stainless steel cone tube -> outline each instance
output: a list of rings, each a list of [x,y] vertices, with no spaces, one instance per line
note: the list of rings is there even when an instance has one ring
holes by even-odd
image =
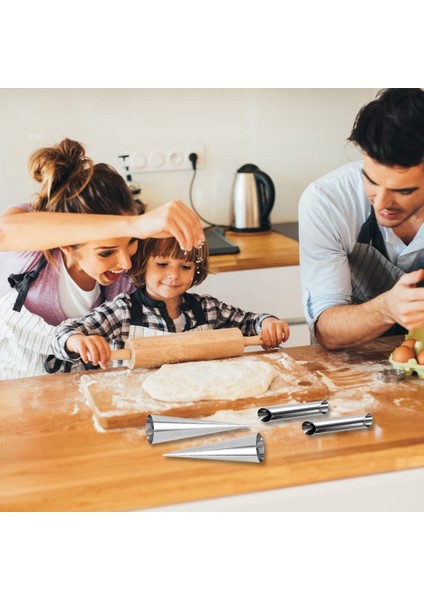
[[[327,433],[370,428],[373,423],[372,415],[369,413],[365,415],[346,417],[332,420],[311,422],[312,421],[305,421],[302,425],[303,432],[308,435],[313,435],[323,433]]]
[[[223,441],[171,452],[163,455],[167,457],[171,457],[229,461],[257,463],[263,463],[265,456],[265,445],[262,437],[259,433]]]
[[[235,431],[248,428],[244,425],[214,422],[207,420],[200,420],[176,417],[172,417],[153,415],[148,415],[146,423],[146,432],[148,443],[153,444],[200,436],[213,434],[217,433]]]
[[[267,407],[260,408],[257,413],[260,420],[264,422],[267,422],[271,420],[295,418],[316,414],[326,414],[329,409],[328,401],[324,400],[325,401],[309,402]]]

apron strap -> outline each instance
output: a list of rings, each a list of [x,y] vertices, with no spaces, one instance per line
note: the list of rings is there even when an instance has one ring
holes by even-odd
[[[188,293],[188,298],[189,298],[188,302],[190,307],[194,314],[196,320],[197,326],[203,325],[207,323],[205,316],[204,311],[199,300],[194,296]]]
[[[13,307],[14,311],[20,312],[28,295],[29,288],[33,282],[38,278],[39,274],[47,264],[47,259],[43,256],[34,270],[19,274],[9,274],[8,281],[9,285],[16,290],[18,295]],[[106,298],[106,287],[100,284],[100,300],[102,304]]]
[[[374,208],[371,205],[371,212],[369,216],[362,226],[357,239],[357,243],[370,244],[374,247],[387,259],[389,258],[383,238],[375,216]]]
[[[45,370],[48,374],[52,374],[57,373],[61,368],[64,364],[64,372],[70,372],[72,364],[68,361],[64,361],[55,357],[54,355],[48,355],[44,362],[44,366]]]
[[[37,279],[40,272],[47,265],[47,260],[44,255],[40,260],[36,268],[32,271],[20,274],[13,274],[9,275],[8,280],[10,286],[16,290],[18,295],[13,307],[14,311],[20,312],[25,301],[31,284]]]
[[[64,367],[62,372],[69,373],[72,367],[72,362],[68,361],[57,358],[52,354],[48,355],[44,362],[44,366],[45,370],[48,374],[54,374],[61,370],[62,366]],[[86,371],[87,370],[96,370],[100,368],[100,365],[95,366],[90,363],[82,363]]]

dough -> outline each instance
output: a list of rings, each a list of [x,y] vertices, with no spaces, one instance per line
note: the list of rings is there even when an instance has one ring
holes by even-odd
[[[179,401],[184,402],[203,399],[228,400],[258,396],[266,392],[277,373],[273,366],[261,360],[245,360],[215,361],[203,361],[164,365],[143,382],[142,387],[152,398],[164,401]]]

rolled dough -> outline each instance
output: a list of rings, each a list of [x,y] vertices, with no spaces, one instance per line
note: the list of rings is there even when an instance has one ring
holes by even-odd
[[[164,401],[181,401],[209,399],[224,400],[232,400],[257,396],[266,392],[277,373],[273,366],[261,360],[245,360],[213,361],[203,361],[164,365],[143,382],[142,387],[152,398]]]

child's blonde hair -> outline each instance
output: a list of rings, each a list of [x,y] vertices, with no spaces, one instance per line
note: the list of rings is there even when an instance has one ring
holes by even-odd
[[[173,258],[184,260],[195,263],[195,272],[192,285],[197,285],[203,282],[206,278],[209,272],[209,255],[206,243],[201,246],[185,252],[181,249],[177,240],[172,238],[152,238],[145,240],[140,240],[138,250],[132,258],[132,267],[128,273],[131,277],[137,287],[143,286],[146,282],[145,278],[147,270],[149,259],[157,256]]]

